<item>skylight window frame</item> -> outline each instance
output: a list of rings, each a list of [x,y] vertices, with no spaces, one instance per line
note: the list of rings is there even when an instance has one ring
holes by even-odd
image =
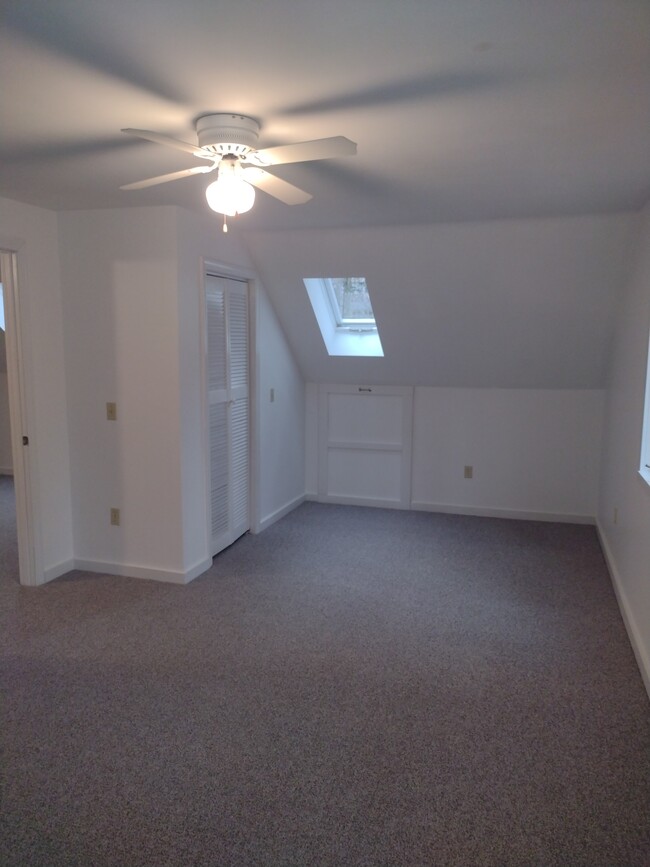
[[[641,444],[639,474],[642,479],[650,486],[650,339],[648,345],[646,368],[645,396],[644,405],[643,422],[641,436]]]
[[[336,317],[335,310],[339,310],[338,303],[332,303],[333,286],[328,281],[340,278],[304,277],[303,282],[328,354],[330,356],[338,356],[376,358],[384,357],[384,353],[377,323],[375,318],[372,327],[358,327],[359,320],[345,320],[342,316]]]
[[[378,333],[376,318],[347,318],[342,316],[339,304],[333,284],[332,278],[321,278],[325,291],[327,297],[330,303],[335,324],[336,329],[353,333]]]

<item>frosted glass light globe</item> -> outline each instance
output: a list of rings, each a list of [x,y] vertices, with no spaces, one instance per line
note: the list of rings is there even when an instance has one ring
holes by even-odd
[[[249,183],[229,173],[222,176],[215,182],[209,185],[206,190],[206,196],[209,207],[216,212],[229,216],[233,216],[247,212],[252,208],[255,198],[255,190]]]

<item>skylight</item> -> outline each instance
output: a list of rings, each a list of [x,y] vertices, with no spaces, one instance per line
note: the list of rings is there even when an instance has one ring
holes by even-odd
[[[383,351],[365,277],[321,277],[303,279],[329,355],[348,356],[383,356]]]
[[[351,277],[347,278],[324,278],[336,322],[338,328],[356,329],[366,331],[377,331],[376,324],[365,278],[361,277]]]

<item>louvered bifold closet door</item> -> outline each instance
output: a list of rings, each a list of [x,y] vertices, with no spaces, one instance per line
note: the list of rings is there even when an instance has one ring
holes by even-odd
[[[249,529],[249,400],[248,367],[248,287],[245,283],[213,276],[206,276],[207,367],[210,477],[210,493],[212,552],[213,556]]]
[[[228,302],[229,374],[230,379],[231,413],[230,421],[231,433],[231,450],[232,484],[231,491],[233,531],[236,538],[249,529],[249,386],[248,307],[247,285],[233,281],[229,281]]]

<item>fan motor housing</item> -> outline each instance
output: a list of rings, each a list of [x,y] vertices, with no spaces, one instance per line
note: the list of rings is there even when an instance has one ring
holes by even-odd
[[[196,129],[199,147],[220,156],[229,155],[235,155],[241,159],[256,149],[259,137],[260,124],[252,118],[240,115],[228,114],[215,114],[199,118],[196,123]]]

